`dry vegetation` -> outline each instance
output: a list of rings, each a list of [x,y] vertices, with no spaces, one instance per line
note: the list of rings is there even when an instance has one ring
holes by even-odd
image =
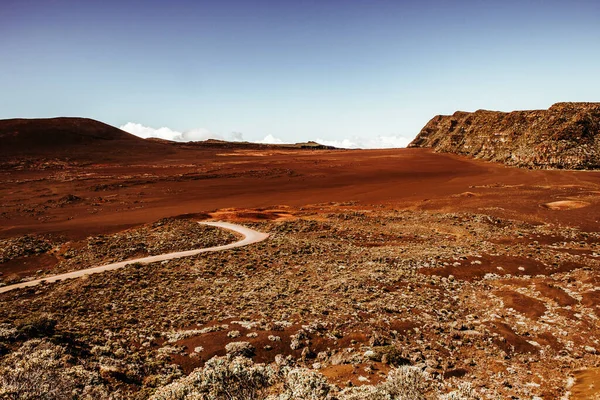
[[[288,218],[270,220],[267,211],[253,211],[253,220],[244,224],[271,234],[267,241],[243,248],[147,265],[132,265],[118,271],[2,294],[0,313],[0,395],[9,398],[38,398],[42,390],[48,398],[141,398],[167,399],[256,398],[283,399],[511,398],[556,398],[578,390],[578,370],[598,366],[600,300],[600,235],[558,225],[529,223],[481,214],[412,211],[348,204],[322,204],[288,212]],[[47,274],[89,263],[107,262],[146,252],[179,250],[187,239],[191,248],[232,241],[234,236],[184,220],[168,220],[124,232],[57,245],[48,238],[33,236],[13,240],[15,251],[1,253],[4,260],[51,253],[71,256],[47,269]]]
[[[7,284],[64,272],[83,269],[99,265],[147,256],[214,246],[234,242],[237,236],[227,231],[204,225],[185,219],[166,219],[111,235],[96,235],[83,240],[68,240],[64,237],[53,235],[26,235],[8,239],[0,239],[0,264],[4,265],[4,273],[0,272],[0,285]]]

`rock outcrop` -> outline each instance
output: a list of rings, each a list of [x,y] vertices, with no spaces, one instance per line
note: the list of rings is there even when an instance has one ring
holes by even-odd
[[[509,113],[483,110],[479,110],[471,113],[459,111],[450,116],[439,115],[430,120],[414,140],[410,143],[409,147],[431,148],[438,152],[444,152],[470,156],[474,158],[531,168],[584,169],[600,169],[600,103],[556,103],[547,110],[515,111]]]

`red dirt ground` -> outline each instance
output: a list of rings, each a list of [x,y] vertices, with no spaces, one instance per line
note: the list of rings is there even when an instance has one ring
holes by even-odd
[[[162,157],[150,153],[145,161],[92,162],[55,165],[16,166],[8,162],[0,165],[2,207],[0,211],[0,237],[9,237],[26,233],[62,233],[74,238],[120,230],[127,227],[183,214],[204,213],[228,208],[249,209],[281,205],[299,207],[309,204],[352,201],[364,204],[378,204],[399,209],[484,212],[489,215],[507,218],[516,218],[534,223],[555,222],[592,231],[597,230],[600,218],[600,196],[600,172],[528,170],[513,168],[420,149],[372,150],[262,150],[207,148],[200,147],[191,150],[173,145],[172,153]],[[546,203],[560,199],[578,199],[587,201],[591,206],[574,209],[554,210],[543,207]],[[67,195],[77,195],[81,200],[65,201]]]

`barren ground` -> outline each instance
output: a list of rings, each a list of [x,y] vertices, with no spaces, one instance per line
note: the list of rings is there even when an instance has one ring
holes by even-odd
[[[377,383],[394,364],[419,365],[437,379],[440,390],[446,391],[470,381],[483,398],[558,398],[565,395],[581,399],[598,394],[600,291],[600,172],[524,170],[416,149],[361,151],[332,151],[183,147],[163,157],[118,162],[6,159],[0,165],[0,279],[4,284],[128,258],[226,243],[236,239],[225,231],[199,226],[193,221],[213,219],[237,222],[271,234],[267,241],[245,248],[142,266],[135,265],[122,270],[0,295],[0,355],[8,359],[33,334],[22,330],[24,318],[53,318],[52,340],[72,350],[70,362],[99,373],[99,383],[125,396],[145,398],[157,388],[201,365],[215,355],[224,355],[226,343],[243,340],[256,347],[255,362],[272,362],[277,354],[290,355],[299,363],[320,371],[337,385]]]

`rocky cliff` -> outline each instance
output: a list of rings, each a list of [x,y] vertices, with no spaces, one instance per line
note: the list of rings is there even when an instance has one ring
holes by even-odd
[[[465,155],[480,159],[504,163],[510,165],[533,168],[600,169],[600,103],[556,103],[547,110],[515,111],[510,113],[480,110],[471,113],[458,111],[450,116],[439,115],[431,119],[409,146],[431,148],[438,152],[445,152]]]

